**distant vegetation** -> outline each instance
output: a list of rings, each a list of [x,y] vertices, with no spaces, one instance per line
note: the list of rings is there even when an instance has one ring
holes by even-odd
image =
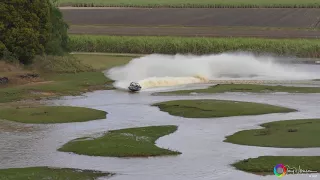
[[[60,6],[65,6],[88,7],[97,7],[101,6],[110,7],[154,7],[152,8],[161,7],[166,7],[179,8],[183,7],[194,8],[240,8],[238,7],[245,8],[256,8],[260,7],[269,8],[307,8],[307,7],[311,8],[320,7],[320,2],[317,0],[151,0],[91,0],[59,0]]]
[[[31,1],[27,0],[5,0],[0,3],[1,14],[0,12],[0,58],[9,61],[20,60],[18,61],[24,64],[30,64],[36,55],[42,55],[46,54],[53,55],[62,55],[68,51],[68,35],[67,33],[68,25],[63,21],[62,14],[58,8],[49,0],[35,0]]]
[[[221,53],[229,51],[250,51],[256,53],[269,53],[286,56],[309,57],[316,58],[320,58],[320,40],[314,39],[306,40],[308,39],[274,39],[252,38],[222,38],[180,37],[162,37],[140,36],[106,36],[84,35],[70,35],[70,47],[72,51],[83,52],[97,52],[120,53],[131,53],[146,54],[157,53],[170,54],[183,53],[202,54]]]

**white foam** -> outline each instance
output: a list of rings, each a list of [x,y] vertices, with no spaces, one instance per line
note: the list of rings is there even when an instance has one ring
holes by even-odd
[[[115,81],[114,86],[126,90],[131,81],[140,83],[143,89],[156,87],[173,86],[185,84],[206,82],[209,80],[226,80],[230,79],[257,80],[293,80],[314,79],[320,77],[305,70],[297,69],[295,65],[289,64],[286,65],[278,63],[274,57],[256,57],[250,54],[239,53],[241,54],[230,54],[208,55],[197,56],[193,55],[167,55],[153,54],[131,60],[128,64],[119,67],[115,67],[105,72],[106,76]]]

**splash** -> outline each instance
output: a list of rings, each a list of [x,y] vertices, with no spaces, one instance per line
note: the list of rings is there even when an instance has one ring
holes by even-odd
[[[201,83],[205,83],[210,81],[205,77],[197,76],[194,77],[157,77],[149,78],[139,81],[138,83],[141,85],[142,89],[159,87],[170,86],[182,85],[186,84]]]
[[[137,82],[141,85],[143,89],[158,87],[171,86],[194,83],[202,83],[207,82],[210,80],[232,80],[236,79],[249,80],[298,80],[319,78],[319,74],[315,74],[306,70],[303,70],[292,64],[280,64],[275,57],[255,57],[253,54],[239,53],[237,54],[230,54],[208,55],[199,56],[191,55],[166,55],[154,54],[134,59],[124,66],[116,67],[104,72],[106,76],[115,81],[114,86],[121,89],[126,89],[131,82]]]

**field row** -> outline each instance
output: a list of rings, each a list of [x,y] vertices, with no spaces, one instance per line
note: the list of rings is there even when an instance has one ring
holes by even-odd
[[[111,35],[139,36],[177,36],[194,37],[192,36],[201,37],[254,37],[277,38],[320,38],[320,30],[310,29],[303,29],[269,28],[260,28],[226,27],[160,27],[152,27],[130,26],[101,26],[71,25],[69,30],[69,34]]]
[[[115,25],[138,26],[241,26],[264,27],[280,27],[303,28],[320,28],[320,9],[200,9],[202,8],[184,9],[124,9],[118,8],[120,9],[61,9],[65,19],[69,24],[76,25]]]
[[[155,1],[145,0],[89,0],[91,1],[85,0],[59,0],[60,6],[90,7],[170,7],[175,8],[184,7],[195,8],[193,7],[200,8],[240,8],[238,7],[251,8],[263,7],[268,8],[283,7],[290,8],[303,7],[307,7],[320,8],[320,2],[316,0],[279,0],[275,1],[265,0],[200,0],[202,1],[196,0],[159,0]]]
[[[181,53],[204,54],[220,53],[234,51],[249,51],[255,53],[268,53],[287,56],[307,57],[316,58],[320,58],[320,40],[315,40],[297,39],[293,40],[287,39],[278,40],[272,39],[244,38],[198,38],[194,37],[190,38],[170,37],[161,37],[139,36],[132,37],[120,36],[95,36],[73,35],[71,37],[71,50],[75,52],[96,52],[119,53],[129,53],[146,54],[157,53],[172,54]]]

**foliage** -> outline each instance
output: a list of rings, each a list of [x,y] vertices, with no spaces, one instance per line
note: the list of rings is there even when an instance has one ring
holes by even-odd
[[[69,39],[68,34],[68,28],[69,28],[68,24],[64,22],[63,17],[61,12],[57,7],[52,5],[51,8],[51,14],[50,14],[52,26],[51,31],[50,39],[48,43],[46,45],[46,53],[52,55],[64,55],[64,53],[69,51],[68,46]]]
[[[316,0],[200,0],[152,0],[154,1],[146,0],[60,0],[59,2],[61,6],[69,6],[71,5],[77,7],[103,7],[101,6],[110,7],[124,7],[161,8],[165,7],[166,8],[320,8],[320,2]]]
[[[0,41],[0,57],[3,57],[4,53],[4,52],[6,49],[6,48],[2,41]]]
[[[23,63],[26,64],[30,63],[33,57],[37,54],[43,54],[45,44],[48,42],[50,21],[49,16],[50,2],[47,0],[35,0],[31,2],[27,0],[4,0],[0,5],[1,10],[0,19],[0,28],[0,41],[2,41],[6,49],[13,54],[18,59]]]
[[[31,1],[27,0],[5,0],[0,3],[0,35],[0,58],[5,58],[5,51],[13,57],[17,59],[24,64],[30,64],[36,55],[41,55],[45,53],[56,55],[62,55],[67,48],[68,39],[67,36],[67,30],[68,26],[64,23],[60,11],[48,0],[35,0]]]

